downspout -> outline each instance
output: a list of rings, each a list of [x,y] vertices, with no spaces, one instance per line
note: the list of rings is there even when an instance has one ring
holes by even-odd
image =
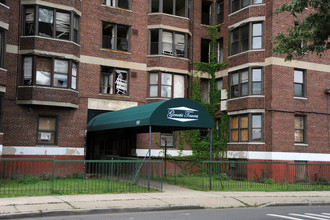
[[[328,145],[330,148],[330,118],[329,107],[329,103],[330,89],[326,89],[328,90],[325,90],[325,94],[327,95],[327,111],[328,117],[327,115],[328,127]]]

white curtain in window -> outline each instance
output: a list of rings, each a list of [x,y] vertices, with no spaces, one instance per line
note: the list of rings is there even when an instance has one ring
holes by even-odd
[[[34,21],[34,8],[26,8],[26,14],[25,21],[28,23],[33,23]]]
[[[27,79],[32,79],[32,57],[25,57],[24,60],[23,70],[24,72],[24,77],[25,81]]]
[[[60,73],[67,74],[68,72],[68,61],[64,60],[61,60],[55,59],[55,65],[54,70],[56,73]]]
[[[173,51],[172,46],[173,42],[172,33],[170,32],[165,32],[164,30],[163,35],[163,40],[162,38],[163,46],[163,54],[173,54]]]
[[[57,12],[56,15],[56,26],[57,38],[59,38],[63,35],[69,35],[70,27],[70,14],[66,13]]]
[[[74,63],[72,63],[72,74],[71,87],[72,89],[76,89],[76,85],[77,73],[77,65]]]
[[[178,75],[174,75],[174,85],[173,90],[174,88],[174,93],[173,97],[176,98],[182,98],[184,97],[185,85],[184,81],[184,76]]]
[[[46,9],[42,8],[39,8],[39,20],[40,22],[51,23],[49,24],[53,23],[53,11],[51,10]]]

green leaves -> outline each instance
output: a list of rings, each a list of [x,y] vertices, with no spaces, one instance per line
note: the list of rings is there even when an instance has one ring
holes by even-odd
[[[330,49],[330,44],[329,40],[330,32],[330,0],[292,0],[289,4],[287,3],[283,4],[280,8],[275,11],[278,15],[283,12],[288,12],[295,17],[300,13],[307,11],[311,12],[301,21],[293,27],[290,27],[287,34],[280,33],[273,37],[272,40],[275,45],[272,53],[280,55],[286,54],[285,59],[290,61],[295,58],[299,58],[310,52],[322,56],[326,50]]]

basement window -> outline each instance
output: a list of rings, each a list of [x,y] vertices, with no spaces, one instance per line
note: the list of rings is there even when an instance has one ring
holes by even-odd
[[[40,116],[38,120],[38,135],[37,144],[47,144],[51,145],[56,143],[57,125],[56,118],[54,117],[46,117]]]

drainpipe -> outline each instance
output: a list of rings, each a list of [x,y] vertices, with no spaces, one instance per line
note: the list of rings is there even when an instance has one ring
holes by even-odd
[[[330,89],[326,89],[325,92],[325,93],[327,96],[327,110],[328,118],[327,116],[328,120],[328,144],[330,148],[330,122],[329,103]]]

